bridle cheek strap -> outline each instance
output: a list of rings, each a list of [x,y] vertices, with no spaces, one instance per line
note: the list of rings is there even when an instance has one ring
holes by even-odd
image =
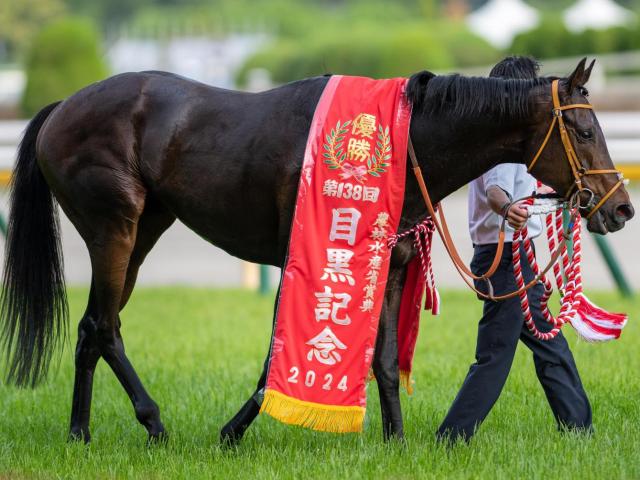
[[[615,174],[619,177],[618,181],[599,201],[589,212],[585,218],[589,219],[595,212],[599,210],[602,206],[624,182],[621,171],[614,169],[586,169],[580,161],[574,149],[565,124],[562,111],[576,109],[593,109],[592,105],[588,104],[580,104],[560,105],[559,92],[559,80],[554,80],[552,83],[553,118],[551,124],[543,141],[528,167],[530,173],[547,145],[556,125],[558,125],[561,140],[573,175],[575,180],[573,187],[567,192],[566,199],[570,198],[576,188],[580,193],[585,189],[582,183],[583,177],[588,175],[607,174]]]

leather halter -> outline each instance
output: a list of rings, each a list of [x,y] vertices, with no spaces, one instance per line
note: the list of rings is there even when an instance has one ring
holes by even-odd
[[[493,290],[490,279],[498,268],[504,247],[506,214],[500,229],[496,254],[490,268],[482,275],[475,275],[466,265],[458,253],[449,230],[442,207],[437,212],[433,205],[420,169],[410,135],[408,141],[408,152],[412,164],[412,168],[429,214],[443,242],[444,246],[456,269],[467,285],[480,297],[495,301],[505,300],[516,296],[537,284],[559,258],[567,239],[567,233],[564,234],[548,264],[533,280],[517,290],[504,295],[495,296]],[[537,162],[546,146],[557,123],[563,145],[576,182],[569,191],[566,198],[571,200],[578,208],[574,208],[570,220],[570,224],[579,220],[579,200],[578,193],[585,191],[591,192],[590,204],[593,200],[593,192],[582,185],[582,178],[587,175],[600,174],[618,174],[619,180],[600,200],[590,211],[586,218],[589,219],[624,182],[620,171],[613,169],[590,170],[583,167],[574,150],[566,128],[562,114],[564,110],[579,108],[592,109],[590,104],[573,104],[561,106],[558,92],[559,80],[552,81],[553,115],[553,120],[542,144],[528,167],[529,172]],[[481,292],[473,285],[473,280],[485,281],[488,288],[488,293]],[[571,195],[575,188],[578,191]]]
[[[553,110],[552,109],[553,118],[547,133],[539,149],[528,167],[530,173],[547,145],[555,126],[558,125],[560,135],[566,155],[574,177],[574,183],[567,193],[566,198],[568,199],[576,188],[578,192],[588,191],[591,195],[589,202],[584,208],[588,208],[592,202],[594,195],[592,191],[583,186],[583,177],[588,175],[605,174],[614,174],[618,175],[618,181],[590,210],[585,218],[590,219],[593,214],[609,199],[618,188],[624,184],[622,172],[616,169],[589,169],[585,168],[576,154],[564,122],[563,111],[573,109],[588,109],[592,110],[593,106],[589,104],[572,104],[561,106],[559,98],[559,80],[553,80],[551,88],[552,92]]]

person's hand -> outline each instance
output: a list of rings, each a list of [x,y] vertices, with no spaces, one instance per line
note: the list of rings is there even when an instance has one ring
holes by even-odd
[[[519,230],[524,227],[527,222],[528,218],[528,213],[522,202],[518,202],[511,205],[508,210],[507,215],[507,220],[509,225],[515,230]]]

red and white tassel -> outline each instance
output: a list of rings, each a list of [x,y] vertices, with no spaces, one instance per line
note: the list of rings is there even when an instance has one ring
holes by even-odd
[[[574,302],[576,306],[576,313],[571,319],[571,324],[582,339],[589,342],[603,342],[619,338],[622,329],[626,323],[627,317],[625,314],[609,313],[589,300],[583,292],[582,284],[581,263],[581,237],[579,234],[574,241],[574,252],[573,261],[575,264],[574,272],[575,271],[574,279],[576,286],[576,291],[574,294]],[[577,228],[580,234],[581,228]]]
[[[588,342],[603,342],[618,339],[627,321],[627,315],[620,313],[610,313],[601,308],[589,300],[583,293],[579,293],[577,296],[579,302],[575,316],[571,320],[571,324],[578,334],[580,338]]]
[[[580,215],[576,211],[572,229],[573,245],[573,254],[570,261],[566,245],[562,243],[563,232],[562,213],[559,209],[555,213],[549,213],[546,218],[546,230],[551,256],[561,244],[560,260],[552,267],[557,287],[561,294],[561,307],[557,317],[553,316],[548,307],[548,301],[552,292],[552,286],[545,275],[540,275],[540,270],[537,264],[526,227],[514,233],[512,246],[514,274],[518,288],[525,286],[522,274],[520,249],[522,245],[535,275],[539,277],[544,286],[544,292],[539,304],[544,318],[553,328],[548,332],[540,332],[533,321],[526,292],[521,292],[520,297],[521,306],[526,326],[535,337],[545,341],[555,337],[565,323],[569,322],[576,331],[580,338],[589,342],[603,342],[619,338],[622,329],[627,321],[627,315],[620,313],[610,313],[590,301],[583,293],[581,271],[581,230]]]
[[[436,316],[440,314],[440,295],[438,289],[434,285],[431,289],[432,301],[431,309],[432,315]]]

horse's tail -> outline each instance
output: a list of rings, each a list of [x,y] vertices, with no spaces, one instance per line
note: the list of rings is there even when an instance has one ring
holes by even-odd
[[[59,230],[59,220],[55,201],[47,183],[37,164],[36,153],[36,142],[39,131],[49,115],[60,102],[56,102],[42,109],[29,123],[19,147],[17,162],[13,173],[10,202],[10,213],[6,245],[2,292],[0,296],[0,334],[7,361],[6,380],[20,386],[35,386],[46,376],[53,352],[66,332],[68,313]]]

